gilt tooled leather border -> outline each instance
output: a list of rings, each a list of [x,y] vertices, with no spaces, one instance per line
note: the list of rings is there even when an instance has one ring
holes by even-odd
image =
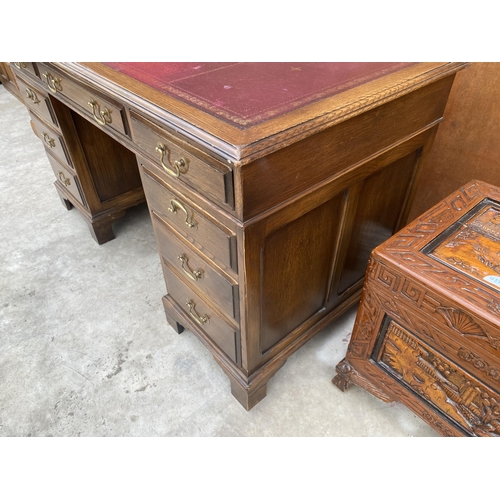
[[[264,63],[260,66],[254,63],[238,63],[230,64],[191,76],[184,76],[176,81],[167,81],[158,77],[147,69],[152,67],[152,63],[115,63],[109,62],[103,63],[111,68],[152,87],[168,95],[172,96],[211,114],[241,129],[245,129],[299,108],[356,87],[410,66],[415,63],[356,63],[365,66],[366,73],[354,78],[350,77],[348,72],[342,75],[342,81],[335,80],[334,76],[325,79],[325,84],[320,88],[313,91],[306,84],[299,95],[291,99],[284,99],[282,94],[260,96],[249,93],[249,98],[259,103],[257,107],[258,111],[244,113],[236,111],[236,104],[226,100],[228,95],[222,89],[231,85],[222,86],[218,91],[209,97],[209,90],[200,87],[197,92],[185,90],[186,82],[195,78],[205,77],[210,73],[223,72],[229,67],[252,64],[257,68],[261,67],[264,71],[264,65],[281,66],[278,76],[286,81],[286,75],[285,70],[289,69],[292,75],[294,70],[307,70],[308,67],[318,70],[313,66],[326,63]],[[350,63],[328,63],[333,66]],[[273,78],[271,70],[268,77]],[[196,67],[195,63],[185,63],[192,65]],[[238,74],[234,72],[233,77]]]

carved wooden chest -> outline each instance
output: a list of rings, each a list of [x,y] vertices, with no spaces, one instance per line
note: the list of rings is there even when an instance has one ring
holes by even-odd
[[[477,181],[473,181],[454,193],[378,247],[372,253],[360,305],[346,356],[336,367],[337,374],[333,381],[343,392],[352,384],[359,385],[385,401],[400,401],[444,436],[498,436],[500,432],[500,188]]]

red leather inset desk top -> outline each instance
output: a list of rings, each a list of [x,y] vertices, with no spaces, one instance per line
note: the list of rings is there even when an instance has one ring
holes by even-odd
[[[109,62],[104,64],[159,91],[188,103],[239,128],[244,129],[324,98],[332,96],[399,70],[415,63],[158,63]]]

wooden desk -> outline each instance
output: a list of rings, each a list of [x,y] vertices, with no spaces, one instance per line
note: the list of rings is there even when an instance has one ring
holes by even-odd
[[[358,300],[370,251],[405,224],[420,160],[430,148],[456,72],[466,65],[453,63],[341,63],[189,63],[166,64],[150,63],[27,63],[13,66],[22,95],[30,111],[35,132],[43,140],[56,177],[55,186],[66,207],[79,209],[99,244],[113,237],[111,224],[131,206],[144,200],[144,189],[158,243],[167,289],[163,301],[168,321],[180,333],[186,326],[199,337],[231,380],[232,393],[248,410],[265,396],[267,383],[290,355],[327,324]]]

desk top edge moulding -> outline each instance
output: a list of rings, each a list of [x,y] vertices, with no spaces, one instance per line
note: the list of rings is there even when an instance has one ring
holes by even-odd
[[[405,225],[417,183],[419,166],[432,146],[457,71],[467,67],[466,63],[103,63],[50,62],[11,64],[35,132],[41,138],[56,177],[55,186],[66,208],[78,208],[99,244],[114,237],[110,226],[127,208],[146,200],[150,212],[166,286],[162,300],[168,323],[179,333],[187,329],[199,338],[229,378],[233,395],[248,410],[266,396],[268,382],[291,355],[317,333],[359,301],[370,251]]]
[[[208,149],[235,164],[245,164],[326,128],[450,75],[466,67],[468,63],[228,63],[168,63],[178,71],[165,72],[165,63],[90,63],[56,63],[62,71],[66,67],[83,78],[98,83],[101,78],[121,99],[126,99],[128,91],[134,94],[132,98],[135,104],[165,120],[187,137],[194,136],[197,141],[204,141]],[[248,91],[252,93],[252,99],[257,105],[249,109],[239,105]],[[204,65],[210,67],[202,74],[193,74]],[[307,84],[320,80],[311,92]],[[261,97],[270,95],[263,106]],[[233,92],[232,102],[226,99]],[[209,89],[204,91],[202,85],[209,85]],[[287,99],[289,93],[294,95]]]

